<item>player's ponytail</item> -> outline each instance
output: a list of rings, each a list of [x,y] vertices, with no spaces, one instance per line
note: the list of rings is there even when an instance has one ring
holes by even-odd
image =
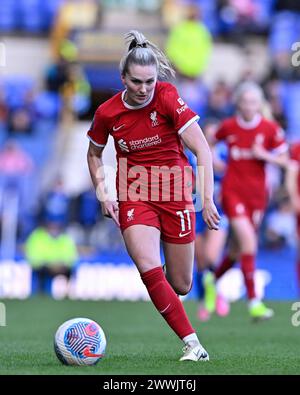
[[[158,72],[158,80],[168,80],[175,77],[175,72],[165,54],[154,44],[145,38],[143,34],[137,31],[133,30],[125,34],[125,41],[129,44],[128,51],[123,57],[120,63],[120,71],[123,76],[127,73],[130,65],[135,64],[143,66],[156,65]]]

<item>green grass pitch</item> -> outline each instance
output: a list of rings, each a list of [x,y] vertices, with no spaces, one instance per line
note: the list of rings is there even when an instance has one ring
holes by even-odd
[[[119,375],[124,374],[149,375],[181,375],[278,374],[300,374],[300,358],[299,349],[300,327],[294,327],[291,322],[293,312],[291,308],[292,302],[268,303],[275,311],[275,316],[272,320],[255,324],[250,321],[244,301],[233,304],[231,313],[227,318],[213,317],[209,322],[201,323],[195,318],[197,306],[195,301],[183,302],[202,343],[210,354],[210,362],[178,362],[179,358],[182,354],[182,344],[155,310],[151,303],[145,302],[65,301],[55,301],[49,298],[36,297],[25,301],[4,301],[6,308],[6,327],[0,327],[0,374],[73,375]],[[85,317],[93,319],[99,323],[105,331],[108,343],[105,358],[93,367],[72,367],[61,365],[53,352],[53,337],[58,326],[66,320],[74,317]]]

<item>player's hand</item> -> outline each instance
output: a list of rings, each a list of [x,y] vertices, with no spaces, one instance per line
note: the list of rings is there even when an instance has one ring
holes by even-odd
[[[252,152],[255,158],[259,160],[267,160],[267,157],[269,153],[261,144],[255,143],[254,143],[252,147]]]
[[[103,216],[110,218],[112,218],[118,227],[120,227],[119,218],[119,212],[118,203],[114,201],[106,201],[101,203],[102,211]]]
[[[219,228],[220,216],[217,210],[213,201],[209,200],[204,202],[204,205],[202,213],[203,218],[205,222],[210,230],[218,230]]]

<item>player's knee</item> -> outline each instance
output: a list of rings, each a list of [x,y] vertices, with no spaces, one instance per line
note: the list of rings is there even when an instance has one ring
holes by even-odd
[[[257,244],[256,240],[249,238],[250,239],[246,239],[243,243],[241,243],[240,249],[242,254],[256,254],[257,250]]]
[[[254,243],[253,245],[246,245],[241,248],[241,254],[246,255],[244,254],[251,255],[255,255],[257,252],[257,247]]]
[[[186,279],[174,283],[172,286],[174,290],[177,294],[182,296],[186,295],[190,292],[192,285],[192,280],[190,279]]]
[[[159,261],[156,260],[158,259],[153,259],[152,257],[148,256],[139,256],[135,258],[135,261],[136,265],[141,272],[146,272],[158,266],[159,265]]]

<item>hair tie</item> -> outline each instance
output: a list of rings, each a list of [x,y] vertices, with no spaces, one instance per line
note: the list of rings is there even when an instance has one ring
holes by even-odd
[[[130,44],[129,47],[129,51],[133,49],[134,48],[138,47],[142,48],[146,48],[147,46],[146,42],[142,43],[143,44],[137,43],[138,42],[134,39],[133,39]]]

